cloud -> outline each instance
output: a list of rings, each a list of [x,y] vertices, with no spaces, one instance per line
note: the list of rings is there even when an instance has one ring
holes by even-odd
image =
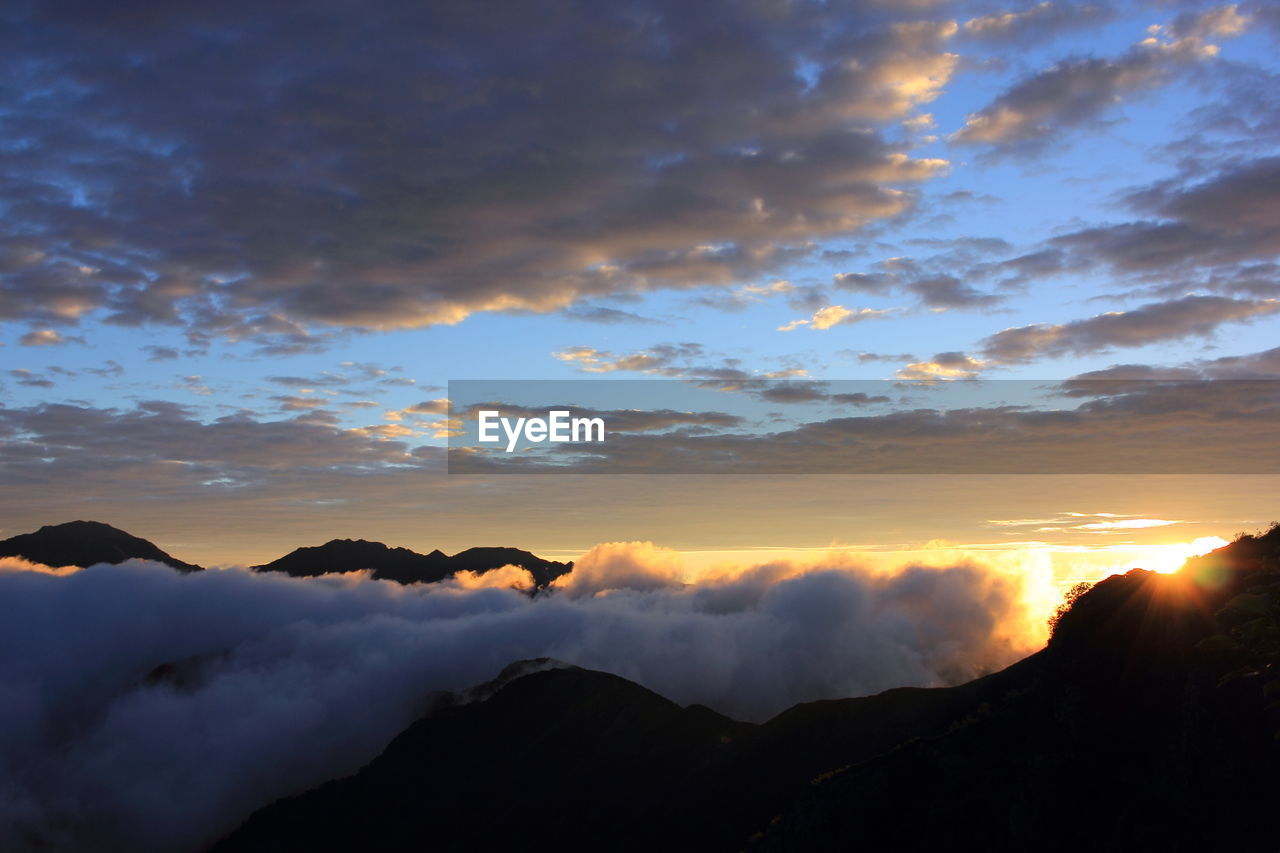
[[[1217,379],[1255,379],[1280,377],[1280,346],[1262,352],[1233,356],[1227,356],[1199,362],[1195,365],[1203,377]]]
[[[1280,157],[1244,157],[1214,167],[1193,157],[1176,176],[1129,191],[1121,200],[1137,216],[1123,222],[1091,226],[1054,237],[1024,255],[989,266],[990,275],[1010,274],[1001,285],[1018,285],[1067,272],[1105,269],[1130,288],[1125,295],[1179,299],[1194,291],[1257,298],[1280,298],[1275,259],[1280,247]]]
[[[743,424],[743,417],[715,411],[679,411],[665,408],[602,409],[564,403],[549,403],[543,406],[525,406],[495,401],[479,403],[468,403],[459,416],[473,421],[480,410],[500,410],[504,417],[546,418],[548,411],[558,409],[571,411],[573,417],[604,420],[608,433],[652,432],[675,428],[734,427]],[[654,392],[656,386],[650,385],[648,389],[637,389],[637,393]],[[787,383],[760,383],[763,384],[787,384]]]
[[[1092,265],[1092,260],[1070,256],[1059,247],[1039,249],[995,264],[991,272],[1006,275],[1001,284],[1006,287],[1022,286],[1054,276],[1073,271],[1086,269]]]
[[[798,286],[785,279],[780,279],[763,284],[748,284],[737,287],[727,292],[717,289],[695,297],[690,300],[692,304],[715,309],[719,311],[741,311],[752,305],[780,294],[785,295],[787,303],[793,307],[800,305],[806,305],[824,298],[820,288],[809,286]]]
[[[201,396],[210,396],[214,393],[211,388],[203,382],[203,377],[199,375],[187,375],[178,377],[177,385],[187,392]],[[298,397],[276,397],[272,398],[283,403],[282,408],[288,410],[308,407],[310,402]]]
[[[1266,27],[1270,33],[1273,41],[1280,41],[1280,10],[1265,0],[1256,0],[1245,5],[1250,19]]]
[[[854,359],[860,364],[888,362],[894,363],[914,361],[915,356],[909,353],[894,354],[890,353],[879,353],[851,350],[841,350],[836,353],[842,357]]]
[[[1169,526],[1180,522],[1174,520],[1138,518],[1092,522],[1076,525],[1076,529],[1095,531],[1107,531],[1141,529]]]
[[[931,113],[925,113],[906,119],[902,123],[904,128],[909,131],[916,132],[921,132],[929,130],[935,127],[936,123]]]
[[[448,413],[449,407],[449,400],[446,398],[437,398],[424,401],[411,405],[402,411],[406,414],[416,414],[443,415]]]
[[[694,358],[702,358],[704,351],[702,345],[695,343],[658,344],[645,351],[628,354],[620,354],[585,346],[570,347],[553,352],[552,356],[558,360],[577,364],[581,371],[591,373],[606,373],[620,371],[631,371],[672,375],[682,375],[687,368],[675,367],[676,362],[687,362]]]
[[[44,330],[33,330],[23,335],[20,339],[20,344],[24,346],[54,346],[66,343],[67,341],[60,333],[54,330],[42,329]]]
[[[1007,296],[980,291],[963,279],[988,276],[991,265],[977,258],[1010,247],[1003,240],[988,238],[970,238],[950,241],[913,241],[918,244],[942,247],[947,250],[923,259],[899,256],[878,262],[870,273],[840,272],[833,277],[833,284],[838,289],[868,294],[885,295],[905,293],[915,296],[923,306],[934,311],[989,308],[1003,301]]]
[[[982,345],[982,352],[988,359],[1005,364],[1027,362],[1038,358],[1093,354],[1118,347],[1136,347],[1194,336],[1209,336],[1225,323],[1246,321],[1280,312],[1280,300],[1242,300],[1216,296],[1193,295],[1169,301],[1152,303],[1127,311],[1110,312],[1061,324],[1037,324],[1006,329],[986,338]]]
[[[683,567],[678,553],[670,549],[657,547],[651,542],[621,542],[598,545],[587,552],[575,562],[573,571],[556,579],[552,585],[572,598],[590,597],[622,590],[646,592],[680,588],[683,584]]]
[[[1250,21],[1250,16],[1246,13],[1242,13],[1238,4],[1230,4],[1213,8],[1201,13],[1187,12],[1179,16],[1168,29],[1176,38],[1197,38],[1204,39],[1216,37],[1227,38],[1238,36],[1245,32]]]
[[[30,407],[0,409],[0,436],[11,440],[0,443],[0,459],[15,481],[84,491],[94,484],[129,482],[149,492],[152,499],[162,499],[176,491],[186,493],[263,485],[269,481],[313,476],[321,472],[374,472],[401,466],[419,468],[423,464],[403,443],[375,440],[356,430],[342,429],[306,415],[287,420],[261,421],[242,413],[221,416],[209,422],[200,421],[190,409],[170,402],[148,401],[128,410],[104,409],[67,404],[44,404]]]
[[[292,395],[277,395],[270,398],[280,404],[280,409],[287,412],[292,411],[306,411],[327,406],[331,401],[326,398]],[[210,393],[206,388],[205,393]]]
[[[564,312],[564,316],[570,319],[606,325],[632,324],[639,325],[661,325],[661,321],[619,309],[603,306],[578,306]]]
[[[1236,474],[1280,470],[1280,450],[1272,438],[1280,412],[1280,389],[1274,381],[1069,381],[1061,383],[937,381],[972,378],[984,366],[962,353],[941,353],[930,362],[909,364],[898,377],[913,383],[898,388],[904,394],[890,405],[825,418],[807,409],[730,429],[614,434],[584,455],[567,446],[546,446],[542,451],[522,454],[451,452],[450,470],[457,473],[652,474],[994,474],[1173,473]],[[875,399],[841,400],[834,384],[807,382],[780,386],[777,401],[869,406]],[[734,388],[772,402],[764,388]]]
[[[30,4],[5,13],[10,30],[27,34],[3,54],[5,77],[21,81],[5,95],[2,121],[24,141],[4,158],[8,229],[0,230],[0,317],[45,325],[74,324],[89,314],[128,328],[148,323],[183,325],[197,347],[218,339],[250,342],[265,354],[318,351],[333,344],[341,330],[455,324],[480,311],[554,311],[597,298],[669,288],[734,287],[813,253],[816,241],[913,210],[916,185],[946,170],[942,160],[912,157],[878,131],[940,95],[960,60],[947,46],[958,29],[952,21],[896,20],[881,4],[745,4],[716,0],[678,8],[657,0],[612,4],[504,0],[466,9],[378,0],[355,7],[303,5],[283,13],[240,2],[166,10],[144,0],[121,0],[107,16],[87,3]],[[610,321],[628,318],[588,307],[573,316]]]
[[[813,330],[827,330],[837,326],[853,325],[867,320],[883,318],[893,313],[893,309],[848,309],[841,305],[833,305],[819,309],[809,318],[795,320],[778,327],[777,331],[786,332],[792,331],[802,326],[807,326]]]
[[[1154,34],[1116,59],[1088,58],[1067,60],[1016,83],[987,106],[967,117],[965,126],[950,137],[953,143],[990,146],[993,152],[1023,154],[1035,152],[1070,128],[1094,123],[1126,97],[1167,83],[1179,72],[1216,53],[1217,48],[1192,35],[1164,42]]]
[[[523,567],[512,565],[507,565],[484,572],[463,571],[455,573],[443,583],[465,590],[486,589],[512,589],[526,593],[535,587],[535,582],[531,573]]]
[[[1252,380],[1280,378],[1280,346],[1261,352],[1193,361],[1175,366],[1155,366],[1143,364],[1118,364],[1102,369],[1079,374],[1064,384],[1070,389],[1075,382],[1079,391],[1084,394],[1091,388],[1103,387],[1122,388],[1140,387],[1145,383],[1183,383],[1201,380]]]
[[[179,359],[180,354],[177,349],[155,345],[149,345],[142,348],[148,355],[147,361],[156,362]]]
[[[1085,5],[1056,3],[1045,1],[1019,10],[976,16],[965,21],[961,30],[964,37],[977,41],[1008,44],[1026,47],[1075,29],[1096,27],[1113,17],[1113,11],[1104,5],[1089,4]]]
[[[823,381],[779,381],[744,385],[740,390],[754,395],[766,402],[790,404],[795,403],[824,402],[845,406],[862,406],[890,402],[890,397],[880,394],[869,394],[864,391],[844,392],[837,390],[845,384],[837,382],[834,390],[831,383]]]
[[[996,519],[986,521],[988,525],[999,527],[1032,527],[1039,531],[1081,530],[1099,534],[1108,534],[1120,531],[1167,527],[1185,522],[1177,520],[1146,518],[1130,515],[1105,512],[1084,513],[1080,512],[1065,512],[1049,518]],[[1092,518],[1098,521],[1083,521]]]
[[[899,369],[896,373],[897,378],[911,381],[945,379],[967,379],[977,377],[986,365],[983,361],[975,359],[962,353],[953,351],[936,354],[931,361],[912,362]]]
[[[776,564],[747,568],[692,586],[676,586],[674,557],[651,544],[612,544],[589,551],[583,585],[532,598],[510,589],[463,589],[461,583],[407,587],[369,579],[366,572],[306,580],[230,569],[182,576],[160,565],[133,561],[55,577],[9,559],[0,566],[0,782],[0,842],[7,850],[40,847],[179,851],[199,849],[267,801],[356,770],[433,702],[433,691],[461,689],[489,679],[510,661],[540,655],[624,675],[683,703],[702,702],[725,712],[762,719],[798,701],[869,693],[896,686],[956,683],[1007,664],[1044,639],[1039,614],[1025,611],[1020,579],[972,563],[942,569],[909,565],[894,573],[871,572],[836,556],[810,567]]]
[[[55,576],[64,576],[74,574],[79,571],[80,567],[73,566],[53,567],[29,561],[21,557],[0,557],[0,575],[7,572],[25,572]]]
[[[1188,185],[1164,182],[1130,193],[1126,200],[1135,209],[1157,215],[1160,219],[1080,232],[1059,238],[1059,244],[1095,252],[1118,268],[1132,270],[1175,266],[1185,260],[1207,263],[1235,262],[1257,257],[1270,257],[1280,250],[1280,157],[1268,157],[1231,165],[1205,179]]]
[[[25,387],[30,387],[50,389],[55,387],[56,383],[40,374],[26,368],[16,368],[8,371],[9,375],[13,377],[18,384]]]
[[[701,344],[694,342],[656,344],[638,352],[621,354],[586,346],[568,347],[551,353],[554,358],[577,365],[580,371],[587,373],[637,372],[672,378],[687,378],[722,383],[727,387],[741,383],[796,375],[804,372],[802,368],[785,367],[778,370],[754,372],[743,369],[741,359],[721,356],[718,360]]]
[[[347,362],[341,363],[336,370],[327,370],[311,376],[276,375],[267,377],[270,382],[297,388],[332,387],[342,387],[368,383],[374,385],[390,385],[415,384],[414,380],[392,374],[403,374],[403,367],[386,367],[370,362]]]

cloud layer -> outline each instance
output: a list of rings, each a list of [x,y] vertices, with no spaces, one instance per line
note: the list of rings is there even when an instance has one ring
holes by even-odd
[[[642,542],[601,546],[586,554],[562,590],[536,599],[503,588],[469,589],[466,582],[405,588],[356,574],[307,580],[229,570],[182,576],[155,564],[132,562],[57,576],[12,559],[0,564],[0,715],[0,843],[5,849],[180,850],[197,848],[270,799],[356,769],[431,703],[432,690],[461,688],[489,679],[509,661],[541,655],[622,674],[684,703],[702,702],[730,713],[761,719],[798,701],[879,691],[895,685],[957,682],[1012,661],[1039,637],[1027,624],[1016,582],[975,564],[943,569],[908,567],[886,576],[834,559],[808,569],[769,563],[686,587],[675,555]]]
[[[11,228],[0,232],[0,317],[62,325],[99,310],[114,324],[185,323],[194,341],[255,339],[274,351],[321,346],[306,324],[373,328],[456,323],[474,311],[553,310],[595,294],[737,282],[810,251],[809,243],[912,208],[911,186],[940,172],[944,161],[911,158],[870,129],[938,96],[958,61],[947,49],[955,22],[891,21],[878,3],[814,4],[517,2],[464,6],[316,3],[267,15],[256,3],[230,2],[201,9],[122,0],[105,13],[97,3],[68,1],[11,7],[0,62],[14,86],[0,91],[0,132],[19,141],[0,161]]]

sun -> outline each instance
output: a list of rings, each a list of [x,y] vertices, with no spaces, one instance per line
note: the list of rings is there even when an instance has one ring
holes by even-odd
[[[1191,542],[1175,543],[1145,547],[1138,552],[1138,561],[1134,562],[1135,566],[1148,569],[1160,573],[1172,573],[1177,571],[1187,559],[1204,554],[1229,544],[1228,540],[1215,536],[1199,537]]]

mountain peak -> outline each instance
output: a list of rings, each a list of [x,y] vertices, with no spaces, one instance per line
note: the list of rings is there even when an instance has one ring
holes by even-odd
[[[130,535],[124,531],[111,525],[101,522],[89,520],[76,520],[58,524],[41,526],[35,533],[40,534],[102,533],[100,534]]]
[[[86,520],[77,520],[59,524],[43,526],[33,533],[22,534],[0,541],[0,556],[14,556],[51,566],[73,566],[86,567],[101,563],[115,564],[130,559],[145,559],[163,563],[184,572],[201,571],[202,567],[176,559],[151,542],[104,523]]]

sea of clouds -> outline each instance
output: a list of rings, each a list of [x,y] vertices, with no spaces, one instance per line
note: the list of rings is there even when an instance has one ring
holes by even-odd
[[[591,549],[552,590],[530,597],[528,573],[513,567],[428,585],[401,586],[360,572],[307,579],[229,569],[182,575],[160,564],[138,561],[59,571],[6,557],[0,565],[0,850],[176,851],[201,849],[268,801],[355,771],[414,719],[429,711],[437,690],[460,690],[490,679],[511,661],[541,656],[624,675],[682,704],[698,702],[743,719],[762,720],[800,701],[868,694],[896,686],[958,683],[1017,660],[1041,640],[1016,576],[978,564],[872,570],[835,554],[809,567],[779,562],[723,571],[689,584],[677,554],[646,543],[611,543]]]

